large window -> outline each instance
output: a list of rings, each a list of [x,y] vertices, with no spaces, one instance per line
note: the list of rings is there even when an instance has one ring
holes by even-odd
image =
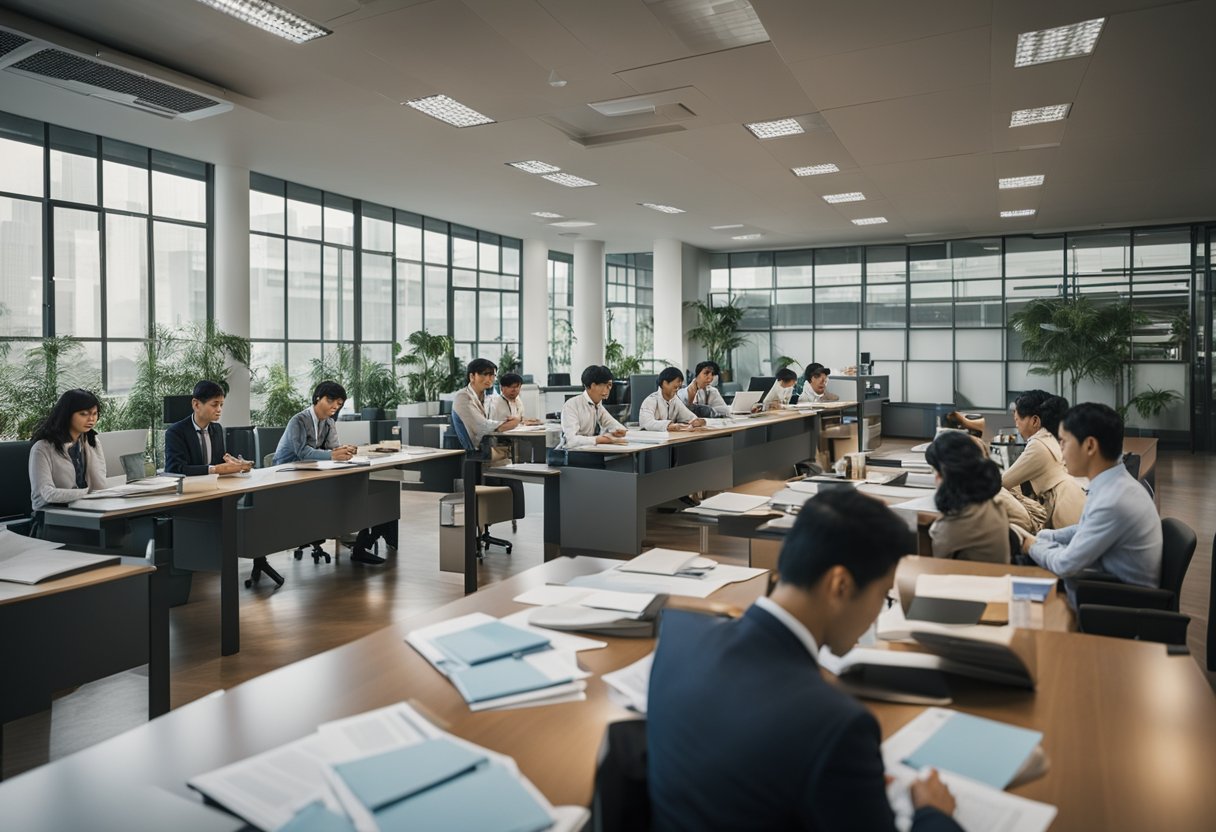
[[[465,362],[479,354],[497,362],[506,349],[519,353],[521,241],[302,186],[254,173],[250,193],[250,304],[254,370],[261,375],[273,364],[284,364],[301,392],[307,389],[314,359],[346,353],[353,363],[370,359],[387,365],[393,358],[393,345],[403,343],[411,333],[421,329],[454,337],[456,357]]]
[[[573,327],[574,283],[573,278],[573,258],[570,254],[550,251],[548,258],[549,336],[548,373],[570,373],[574,338]]]
[[[86,358],[109,394],[126,394],[134,380],[136,356],[154,324],[172,327],[204,322],[209,316],[210,277],[208,212],[211,171],[207,164],[155,150],[0,113],[0,339],[33,339],[64,334],[84,341]]]
[[[609,254],[606,259],[606,304],[607,308],[605,342],[615,341],[621,344],[625,355],[635,355],[646,361],[653,358],[653,256],[649,253],[632,254]]]

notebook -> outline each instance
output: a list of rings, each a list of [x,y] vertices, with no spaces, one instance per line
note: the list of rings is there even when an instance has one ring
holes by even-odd
[[[435,637],[432,641],[437,648],[450,657],[468,665],[473,665],[543,649],[550,646],[550,641],[543,636],[508,625],[496,620],[453,633]]]
[[[943,710],[938,717],[940,721],[933,733],[901,762],[913,768],[932,767],[956,773],[998,789],[1004,789],[1015,777],[1042,740],[1043,733],[959,712]]]
[[[448,832],[540,832],[554,824],[551,815],[521,783],[517,777],[499,765],[489,765],[429,789],[407,800],[400,801],[376,813],[376,821],[382,832],[416,832],[420,830],[444,830]]]
[[[523,657],[512,656],[453,671],[449,678],[469,704],[538,690],[570,682],[573,678],[554,678],[540,671]]]
[[[618,566],[618,571],[665,575],[672,575],[693,573],[702,574],[707,570],[715,567],[717,563],[694,552],[661,548],[654,548]]]
[[[485,754],[479,753],[467,746],[457,744],[446,738],[432,738],[413,745],[335,765],[334,770],[353,797],[369,810],[376,812],[396,802],[407,799],[435,786],[472,771],[489,760]]]

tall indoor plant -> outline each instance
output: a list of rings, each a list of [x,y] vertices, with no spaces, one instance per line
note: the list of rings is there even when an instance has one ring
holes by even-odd
[[[432,334],[423,329],[411,333],[406,340],[396,362],[400,365],[409,369],[405,376],[406,397],[415,404],[413,415],[433,415],[438,413],[438,400],[441,393],[450,392],[459,382],[459,374],[453,341],[449,336]]]
[[[737,299],[731,298],[724,303],[713,304],[699,300],[685,303],[685,307],[696,311],[698,324],[687,332],[688,337],[700,343],[705,350],[707,359],[717,363],[723,374],[723,380],[729,380],[732,351],[747,343],[747,336],[739,332],[739,326],[746,312],[746,308],[738,304]]]

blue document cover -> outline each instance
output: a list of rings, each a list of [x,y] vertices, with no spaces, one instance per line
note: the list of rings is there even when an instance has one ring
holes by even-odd
[[[1045,602],[1050,595],[1055,589],[1055,583],[1049,581],[1020,579],[1015,576],[1012,580],[1011,587],[1012,599],[1016,600],[1027,599],[1032,601]]]
[[[372,813],[392,803],[405,799],[470,771],[489,759],[484,755],[444,738],[434,738],[414,745],[336,765],[334,769],[357,799]]]
[[[433,638],[434,645],[450,657],[470,665],[474,665],[509,656],[530,652],[548,647],[550,643],[549,638],[496,621],[492,621],[458,632]]]
[[[292,820],[279,828],[276,832],[356,832],[354,825],[345,815],[336,814],[319,802],[310,804],[296,813]]]
[[[914,768],[932,767],[952,772],[1002,790],[1010,783],[1042,739],[1042,733],[999,722],[956,712],[928,739],[902,762]]]
[[[472,703],[540,689],[572,681],[568,678],[553,679],[539,671],[522,658],[513,657],[485,663],[453,672],[450,679],[467,702]]]
[[[548,812],[523,786],[515,775],[498,765],[491,764],[434,787],[406,800],[395,803],[375,814],[375,819],[382,832],[537,832],[551,827],[552,820]]]

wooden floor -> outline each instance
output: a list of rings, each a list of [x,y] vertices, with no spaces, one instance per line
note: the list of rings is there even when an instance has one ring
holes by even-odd
[[[278,590],[265,578],[257,589],[241,590],[241,651],[237,656],[219,656],[219,588],[216,574],[196,573],[190,604],[171,610],[171,700],[174,708],[287,664],[346,643],[392,623],[435,608],[462,596],[461,585],[438,578],[438,507],[436,495],[405,492],[402,496],[401,550],[381,568],[351,563],[345,552],[337,563],[314,565],[310,558],[297,562],[286,552],[271,557],[271,563],[287,580]],[[3,773],[6,778],[86,747],[140,724],[146,717],[146,675],[136,669],[82,687],[59,697],[50,710],[4,726]],[[1182,610],[1193,617],[1189,634],[1193,660],[1203,663],[1216,517],[1212,495],[1216,490],[1216,456],[1162,451],[1157,463],[1163,515],[1178,517],[1197,531],[1199,546],[1183,587]],[[542,498],[538,487],[528,486],[528,513],[513,535],[507,525],[496,525],[493,532],[516,543],[511,557],[496,549],[482,564],[480,580],[483,585],[542,563]],[[698,528],[679,515],[652,513],[649,522],[651,544],[695,549],[698,541]],[[718,538],[711,529],[709,551],[730,560],[746,558],[746,547],[738,539]],[[1216,686],[1216,673],[1208,678]]]

